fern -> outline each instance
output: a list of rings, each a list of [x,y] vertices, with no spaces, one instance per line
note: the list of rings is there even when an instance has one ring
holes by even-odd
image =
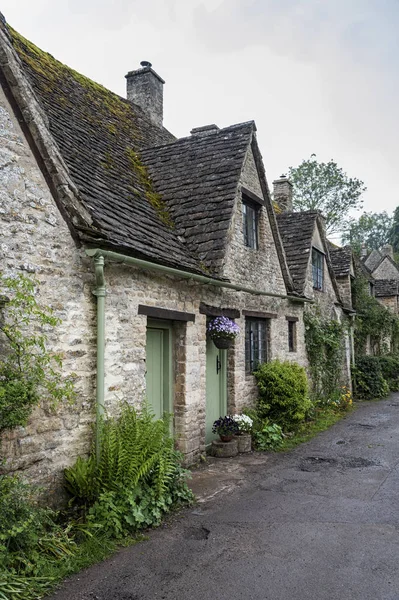
[[[175,452],[173,440],[171,436],[168,418],[157,420],[148,405],[144,405],[140,412],[127,403],[122,403],[119,417],[104,419],[101,425],[101,454],[97,463],[93,454],[87,459],[79,458],[73,467],[65,470],[65,485],[72,497],[71,502],[87,508],[91,506],[89,518],[93,522],[100,523],[114,535],[121,535],[124,527],[128,526],[132,529],[140,525],[158,523],[161,514],[177,501],[191,500],[192,496],[186,485],[185,474],[180,467],[182,456]]]

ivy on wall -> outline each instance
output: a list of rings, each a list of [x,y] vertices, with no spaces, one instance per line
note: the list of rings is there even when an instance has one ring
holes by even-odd
[[[380,356],[399,349],[399,318],[388,309],[379,303],[369,292],[369,284],[366,278],[358,274],[352,283],[352,289],[353,305],[356,312],[355,329],[354,333],[355,355],[358,357],[363,356],[368,353],[367,348],[369,341],[371,354]]]
[[[72,399],[74,394],[72,379],[62,379],[61,372],[62,361],[60,355],[50,352],[47,346],[47,334],[60,323],[50,307],[40,305],[37,298],[37,282],[22,275],[7,277],[0,273],[0,289],[2,300],[0,314],[0,434],[6,430],[25,425],[34,406],[38,404],[40,399],[53,405],[64,399]]]
[[[335,396],[341,382],[342,370],[342,363],[344,355],[344,337],[345,329],[343,325],[334,319],[328,319],[322,316],[318,310],[309,311],[304,313],[305,333],[305,342],[309,365],[313,393],[316,399],[324,398],[328,400]]]

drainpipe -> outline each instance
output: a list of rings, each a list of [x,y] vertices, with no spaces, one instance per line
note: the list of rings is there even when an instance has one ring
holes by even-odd
[[[97,361],[96,384],[96,430],[95,441],[96,461],[99,462],[101,451],[101,435],[102,423],[104,412],[104,377],[105,343],[105,299],[106,293],[104,273],[104,258],[101,254],[94,257],[96,287],[93,293],[97,298]]]
[[[197,274],[166,266],[129,256],[124,255],[111,251],[99,249],[86,249],[86,254],[90,257],[96,259],[96,257],[105,257],[116,261],[120,264],[132,264],[143,269],[159,271],[165,274],[200,282],[201,283],[248,293],[254,295],[273,297],[284,299],[288,299],[294,302],[305,303],[314,303],[314,301],[308,298],[291,296],[260,290],[230,283],[231,282],[215,279],[210,277]]]

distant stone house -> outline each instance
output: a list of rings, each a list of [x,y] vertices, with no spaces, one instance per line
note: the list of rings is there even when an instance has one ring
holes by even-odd
[[[188,464],[196,461],[212,438],[212,421],[221,415],[241,410],[256,399],[256,386],[252,372],[257,363],[280,357],[307,366],[304,338],[303,305],[316,299],[325,312],[338,318],[345,312],[334,276],[320,216],[316,213],[275,215],[256,136],[256,127],[252,121],[220,129],[214,125],[193,129],[190,136],[178,140],[162,126],[163,81],[148,63],[127,75],[127,99],[123,99],[55,60],[2,23],[0,27],[0,161],[0,194],[1,271],[26,272],[37,278],[39,299],[50,306],[63,321],[51,339],[51,347],[64,355],[64,374],[74,373],[77,401],[73,407],[60,407],[54,415],[43,406],[36,408],[27,427],[10,433],[2,444],[11,468],[24,470],[31,478],[49,485],[80,454],[89,451],[94,408],[112,413],[120,398],[138,405],[147,397],[157,415],[172,411],[174,434]],[[231,317],[242,330],[232,349],[220,351],[207,337],[207,322],[218,314]],[[275,181],[275,198],[284,197],[287,182]],[[295,247],[295,230],[301,241]]]
[[[396,314],[399,312],[399,266],[394,259],[392,246],[389,244],[378,250],[374,249],[371,253],[362,259],[362,264],[370,278],[370,288],[371,292],[381,304]]]
[[[312,299],[319,313],[327,319],[334,319],[348,325],[345,336],[345,351],[344,362],[342,366],[344,383],[351,387],[351,362],[353,358],[353,314],[351,290],[351,278],[353,274],[353,264],[352,253],[344,248],[336,248],[326,238],[324,226],[324,219],[318,211],[292,212],[292,196],[291,185],[288,180],[281,179],[275,182],[275,187],[281,185],[281,190],[275,197],[278,212],[277,217],[278,225],[295,289],[298,294]],[[310,309],[309,304],[305,309]]]

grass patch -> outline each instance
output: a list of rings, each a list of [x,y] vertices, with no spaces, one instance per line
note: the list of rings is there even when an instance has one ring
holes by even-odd
[[[301,424],[293,435],[289,437],[285,437],[278,451],[288,451],[310,440],[321,432],[326,430],[355,409],[351,408],[344,412],[333,410],[329,408],[325,408],[323,409],[318,409],[314,419]]]
[[[146,536],[140,535],[126,537],[122,540],[115,540],[103,535],[98,535],[84,539],[78,546],[78,549],[75,555],[65,557],[63,560],[55,562],[52,561],[42,564],[40,575],[47,579],[52,580],[52,590],[59,583],[66,578],[108,558],[116,552],[119,548],[130,546],[148,539]],[[36,591],[40,594],[40,588]],[[50,593],[47,588],[46,593]]]

